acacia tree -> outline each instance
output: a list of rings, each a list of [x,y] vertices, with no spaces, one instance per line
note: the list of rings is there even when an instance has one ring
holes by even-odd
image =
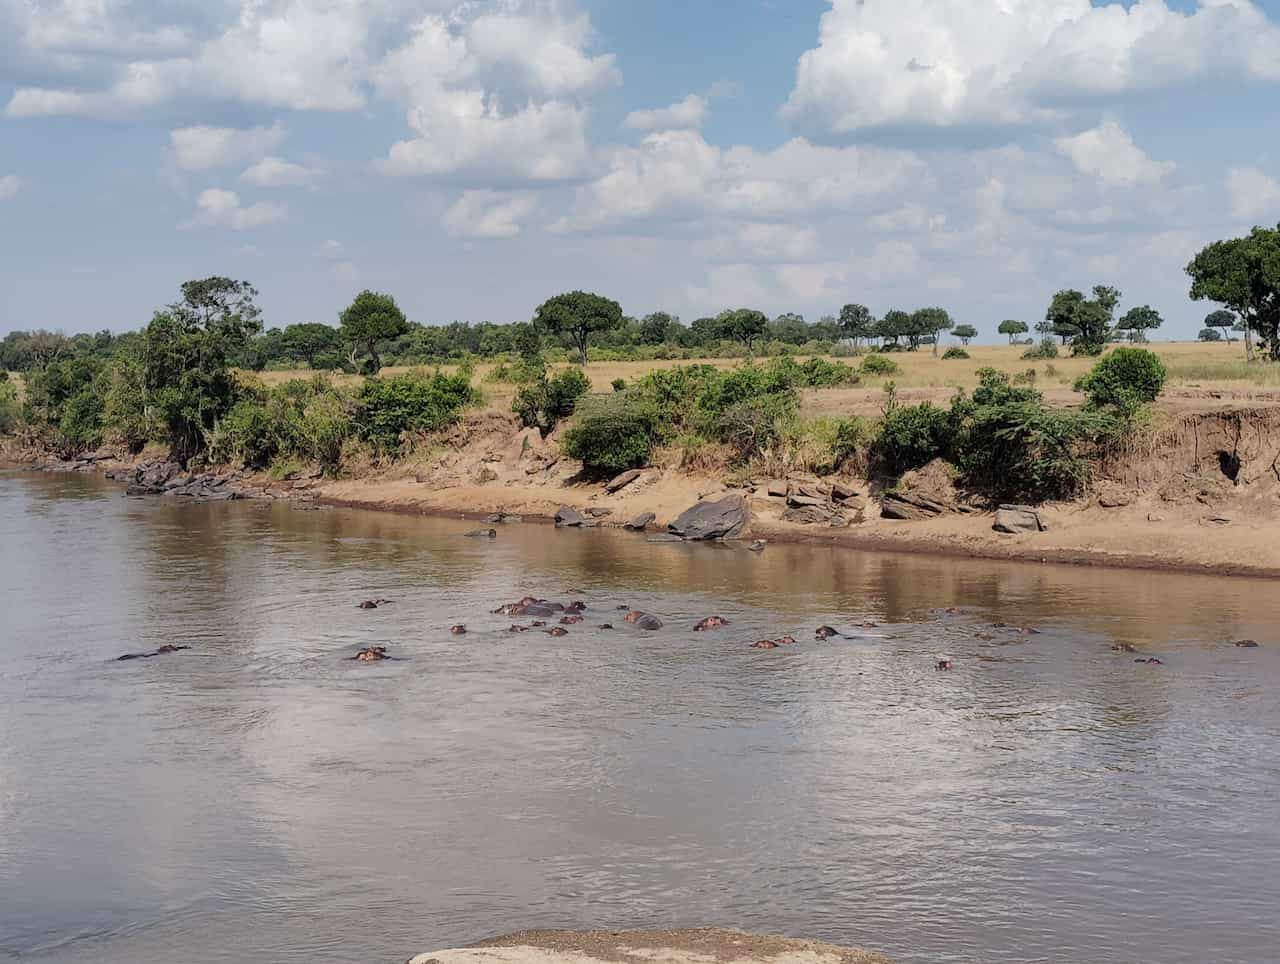
[[[1159,312],[1147,305],[1131,308],[1117,323],[1116,330],[1128,332],[1130,341],[1142,343],[1147,342],[1146,332],[1160,327],[1163,323],[1163,319]]]
[[[1206,327],[1201,329],[1198,335],[1199,342],[1220,342],[1224,339],[1221,332],[1215,328],[1211,327]]]
[[[1217,332],[1219,338],[1213,339],[1201,339],[1204,340],[1225,340],[1229,342],[1233,341],[1230,333],[1236,325],[1238,320],[1233,312],[1220,309],[1208,314],[1204,320],[1204,324],[1207,329],[1222,329]]]
[[[881,320],[875,325],[875,334],[883,340],[897,346],[900,338],[909,336],[912,325],[912,316],[905,311],[894,309],[887,312]]]
[[[766,333],[769,321],[765,314],[757,310],[744,308],[735,310],[728,310],[720,314],[717,319],[721,337],[742,342],[750,354],[753,350],[754,343]]]
[[[622,323],[622,310],[617,302],[596,294],[578,291],[556,295],[539,306],[535,314],[534,323],[540,330],[556,335],[569,337],[577,349],[582,364],[586,364],[588,344],[591,334],[617,329]]]
[[[850,338],[854,343],[856,349],[861,340],[869,340],[874,337],[877,322],[870,310],[861,304],[847,304],[841,308],[838,321],[839,328],[844,337]]]
[[[286,326],[280,336],[284,349],[293,357],[298,360],[306,361],[310,368],[317,368],[317,357],[323,354],[331,354],[337,352],[341,345],[341,336],[338,330],[329,325],[318,323],[301,323]]]
[[[365,290],[356,296],[351,305],[342,311],[339,317],[342,334],[350,347],[350,361],[354,365],[362,348],[368,357],[363,368],[366,374],[376,375],[382,366],[377,347],[378,342],[397,338],[408,332],[409,326],[406,318],[391,295]]]
[[[1110,335],[1115,308],[1121,296],[1119,289],[1107,286],[1094,286],[1092,300],[1075,289],[1064,289],[1054,295],[1046,315],[1046,321],[1052,324],[1053,333],[1062,337],[1065,346],[1069,338],[1075,355],[1097,355],[1101,353]]]
[[[1257,336],[1263,353],[1273,360],[1280,360],[1280,224],[1274,229],[1255,227],[1246,237],[1214,242],[1199,252],[1185,269],[1192,280],[1190,295],[1194,300],[1208,300],[1218,302],[1237,314],[1243,327],[1247,359],[1253,360],[1253,335]]]
[[[978,335],[978,331],[974,326],[967,324],[956,325],[952,330],[952,335],[959,339],[966,348],[969,344],[970,340]]]
[[[932,337],[933,353],[936,357],[941,333],[952,328],[954,323],[950,315],[945,309],[938,307],[929,307],[917,310],[911,317],[911,329],[909,333],[911,341],[912,350],[916,350],[923,338]]]
[[[1009,344],[1013,344],[1015,338],[1019,335],[1027,333],[1029,329],[1026,323],[1018,320],[1009,319],[1001,322],[998,327],[998,332],[1008,336]]]
[[[679,322],[673,316],[665,312],[654,312],[644,317],[640,323],[640,336],[643,343],[649,345],[659,345],[666,341],[673,328]]]

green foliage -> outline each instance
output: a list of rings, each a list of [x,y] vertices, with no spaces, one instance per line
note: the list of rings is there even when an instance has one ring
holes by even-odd
[[[599,295],[580,291],[575,291],[556,296],[543,303],[536,311],[534,323],[539,330],[568,337],[577,348],[582,364],[587,363],[587,350],[590,337],[593,333],[605,332],[618,328],[622,323],[622,310],[617,302]]]
[[[1046,313],[1046,320],[1052,324],[1053,332],[1072,344],[1074,355],[1097,355],[1101,353],[1111,335],[1111,326],[1115,308],[1121,297],[1119,290],[1112,287],[1094,286],[1092,299],[1073,289],[1061,290],[1055,294]]]
[[[612,380],[611,385],[614,392],[619,393],[624,392],[627,387],[627,381],[623,378],[619,377]]]
[[[1157,355],[1147,350],[1134,348],[1119,348],[1101,360],[1089,373],[1077,380],[1075,389],[1085,394],[1093,407],[1113,406],[1124,412],[1131,413],[1144,404],[1154,402],[1162,390],[1167,377],[1167,370]]]
[[[949,429],[947,412],[927,402],[909,406],[898,405],[891,402],[886,411],[873,447],[873,453],[884,469],[895,476],[920,467],[946,453]]]
[[[861,363],[861,371],[863,375],[880,376],[895,376],[901,373],[901,367],[895,362],[878,354],[868,354]]]
[[[742,342],[750,353],[753,346],[766,332],[768,325],[768,317],[758,310],[742,308],[723,312],[716,319],[720,337]]]
[[[379,342],[400,337],[409,331],[407,320],[391,295],[364,290],[357,295],[350,306],[342,311],[339,317],[342,337],[353,346],[353,360],[357,349],[362,349],[367,356],[364,368],[367,374],[375,375],[381,370],[382,364],[378,348]]]
[[[1230,341],[1230,331],[1237,325],[1238,319],[1233,312],[1221,309],[1209,313],[1204,320],[1205,327],[1209,329],[1223,329],[1219,333],[1220,339],[1200,339],[1203,340],[1219,340],[1223,337]]]
[[[1207,327],[1200,330],[1198,335],[1198,339],[1203,342],[1221,342],[1223,339],[1222,333],[1215,328]]]
[[[400,451],[402,439],[407,433],[433,431],[455,422],[464,408],[477,402],[478,396],[467,373],[451,374],[436,372],[430,375],[416,371],[389,378],[375,377],[366,379],[358,392],[355,425],[355,435],[381,454],[390,455]]]
[[[579,400],[591,390],[590,378],[579,368],[571,367],[549,379],[545,378],[522,389],[515,397],[512,408],[520,417],[526,427],[537,427],[545,434],[553,430],[560,421],[572,415]]]
[[[935,346],[935,356],[937,341],[942,331],[950,330],[954,325],[950,315],[945,309],[938,307],[921,308],[912,314],[909,328],[907,332],[912,350],[916,350],[926,337],[931,337]]]
[[[946,350],[942,356],[943,360],[961,360],[971,358],[968,352],[962,348],[956,347],[951,347]]]
[[[1163,319],[1159,312],[1148,305],[1131,308],[1120,320],[1116,326],[1117,331],[1127,332],[1131,341],[1140,342],[1147,342],[1146,332],[1161,327],[1163,323]]]
[[[1190,295],[1194,300],[1206,299],[1223,305],[1238,315],[1245,331],[1246,346],[1249,351],[1251,335],[1257,334],[1262,350],[1273,360],[1280,360],[1280,224],[1274,229],[1256,227],[1245,237],[1214,242],[1199,252],[1185,269],[1192,280]]]
[[[782,421],[794,412],[794,400],[785,394],[774,393],[736,402],[706,424],[707,436],[728,445],[736,462],[745,463],[764,454],[776,446],[782,434]]]
[[[6,377],[0,380],[0,435],[13,432],[21,422],[21,406],[18,399],[17,387]]]
[[[625,395],[605,396],[594,401],[565,433],[562,446],[566,454],[581,461],[587,474],[605,476],[645,465],[649,460],[657,433],[656,427],[645,407]]]
[[[951,332],[956,337],[960,339],[965,346],[968,346],[970,340],[978,335],[978,331],[973,325],[967,324],[962,324],[954,327]]]
[[[1001,322],[998,327],[998,333],[1007,335],[1009,339],[1009,343],[1012,345],[1017,337],[1028,332],[1028,327],[1026,323],[1018,320],[1008,319]]]
[[[858,374],[852,367],[842,362],[832,362],[820,357],[810,357],[801,366],[800,384],[809,388],[826,388],[857,384],[859,379]]]
[[[840,311],[838,322],[841,333],[844,337],[851,339],[856,343],[863,340],[868,340],[875,335],[876,320],[869,309],[859,304],[846,304]]]
[[[1029,349],[1023,353],[1022,358],[1026,360],[1035,360],[1056,359],[1059,354],[1058,346],[1051,336],[1044,336],[1038,346]]]

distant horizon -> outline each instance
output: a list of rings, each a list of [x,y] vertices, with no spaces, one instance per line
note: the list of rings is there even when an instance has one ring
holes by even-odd
[[[560,291],[582,289],[689,321],[740,305],[816,319],[851,301],[879,309],[941,305],[985,334],[1003,318],[1039,321],[1054,290],[1113,284],[1125,293],[1121,308],[1149,304],[1165,317],[1164,340],[1192,342],[1213,304],[1190,302],[1184,266],[1208,242],[1280,223],[1280,127],[1270,122],[1280,81],[1280,0],[1149,0],[1129,5],[1073,0],[794,0],[787,3],[621,4],[604,0],[390,0],[237,0],[200,9],[130,0],[92,6],[60,0],[36,6],[0,0],[0,333],[44,328],[70,334],[138,329],[190,278],[221,274],[255,283],[268,324],[336,323],[337,312],[363,287],[391,294],[422,325],[527,321],[536,305]]]

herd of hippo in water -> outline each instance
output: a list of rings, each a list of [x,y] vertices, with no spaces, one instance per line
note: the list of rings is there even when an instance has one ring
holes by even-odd
[[[567,627],[584,623],[587,606],[581,599],[563,603],[527,595],[517,602],[505,604],[492,612],[496,615],[532,618],[528,625],[514,623],[508,628],[510,633],[542,632],[553,637],[568,636]],[[879,628],[875,622],[862,622],[851,632],[844,632],[828,625],[821,625],[815,630],[814,641],[825,641],[836,638],[863,639],[885,637],[865,631]],[[622,604],[616,610],[623,613],[622,620],[644,631],[657,631],[664,627],[663,621],[655,616]],[[387,646],[364,646],[349,660],[364,663],[397,659],[388,653]],[[1110,646],[1112,652],[1137,655],[1133,662],[1148,665],[1164,665],[1157,656],[1143,655],[1132,643],[1116,642]],[[145,659],[190,649],[185,645],[165,644],[153,651],[129,653],[117,657],[117,661]],[[771,650],[798,644],[796,638],[790,634],[771,639],[762,639],[750,644],[749,649]],[[729,627],[729,620],[719,615],[710,615],[693,624],[692,631],[701,633]],[[992,628],[1012,631],[1023,636],[1038,635],[1039,631],[1031,627],[995,622]],[[356,608],[363,610],[375,610],[391,603],[390,599],[377,598],[361,601]],[[937,658],[933,667],[939,672],[952,671],[955,664],[951,657]],[[1240,639],[1230,644],[1238,648],[1258,648],[1260,644],[1254,639]],[[468,633],[465,623],[451,626],[449,632],[457,637]],[[942,611],[947,615],[959,615],[962,611],[953,607]],[[604,622],[597,627],[602,630],[614,630],[612,623]],[[548,625],[550,619],[557,619],[557,625]],[[567,590],[568,595],[578,594],[578,590]]]

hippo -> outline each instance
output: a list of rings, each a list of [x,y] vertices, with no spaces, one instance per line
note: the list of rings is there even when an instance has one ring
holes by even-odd
[[[631,607],[627,604],[623,604],[616,607],[616,611],[630,611]]]
[[[936,671],[951,671],[954,667],[953,661],[950,659],[941,659],[936,662],[935,667]]]
[[[521,626],[516,624],[512,624],[509,628],[508,632],[515,633],[523,633],[529,631],[529,627]]]
[[[380,646],[372,646],[361,649],[351,660],[366,663],[394,659],[387,654],[386,647]]]
[[[764,650],[769,650],[778,648],[779,644],[771,640],[764,639],[766,640],[760,640],[750,646],[749,648]]]
[[[588,608],[584,601],[579,600],[569,603],[565,608],[565,612],[571,614],[579,614],[583,612]]]
[[[1233,645],[1238,648],[1259,648],[1260,644],[1256,640],[1250,639],[1236,640]]]
[[[815,638],[819,640],[824,640],[842,635],[837,630],[830,626],[823,625],[817,628],[815,632]]]
[[[598,627],[602,630],[613,630],[614,626],[609,623],[605,623]]]
[[[471,531],[465,534],[465,538],[486,539],[496,539],[497,535],[497,530],[492,528],[482,529],[484,528]]]
[[[547,623],[544,621],[534,621],[530,623],[530,628],[543,628],[547,626]]]
[[[1113,644],[1112,644],[1110,648],[1112,652],[1123,653],[1137,653],[1138,651],[1134,645],[1126,642],[1118,642]]]
[[[788,634],[780,637],[776,640],[776,644],[783,646],[795,645],[797,641],[794,637]]]
[[[451,627],[450,630],[451,634],[456,635],[464,635],[468,632],[464,624],[458,624]]]
[[[165,644],[150,652],[130,653],[116,657],[116,661],[126,661],[138,659],[147,659],[159,655],[169,654],[180,651],[189,649],[191,647],[184,645]]]
[[[360,603],[358,608],[365,610],[376,609],[383,605],[391,603],[392,601],[388,599],[378,598],[379,599],[367,600]]]
[[[1162,660],[1155,657],[1148,658],[1139,658],[1134,661],[1135,663],[1153,665],[1163,665]]]
[[[543,631],[553,637],[563,637],[568,635],[568,631],[561,626],[555,626]]]
[[[950,615],[957,615],[961,613],[960,608],[954,607],[949,607],[944,610],[945,614]]]
[[[572,615],[567,615],[563,617],[559,621],[561,625],[575,625],[583,622],[583,617],[579,615],[574,614]]]
[[[693,631],[697,632],[701,632],[723,627],[729,625],[729,621],[721,616],[716,615],[709,616],[701,620],[693,627]]]
[[[634,625],[643,630],[653,631],[663,628],[663,623],[657,617],[634,610],[627,613],[623,620]]]

